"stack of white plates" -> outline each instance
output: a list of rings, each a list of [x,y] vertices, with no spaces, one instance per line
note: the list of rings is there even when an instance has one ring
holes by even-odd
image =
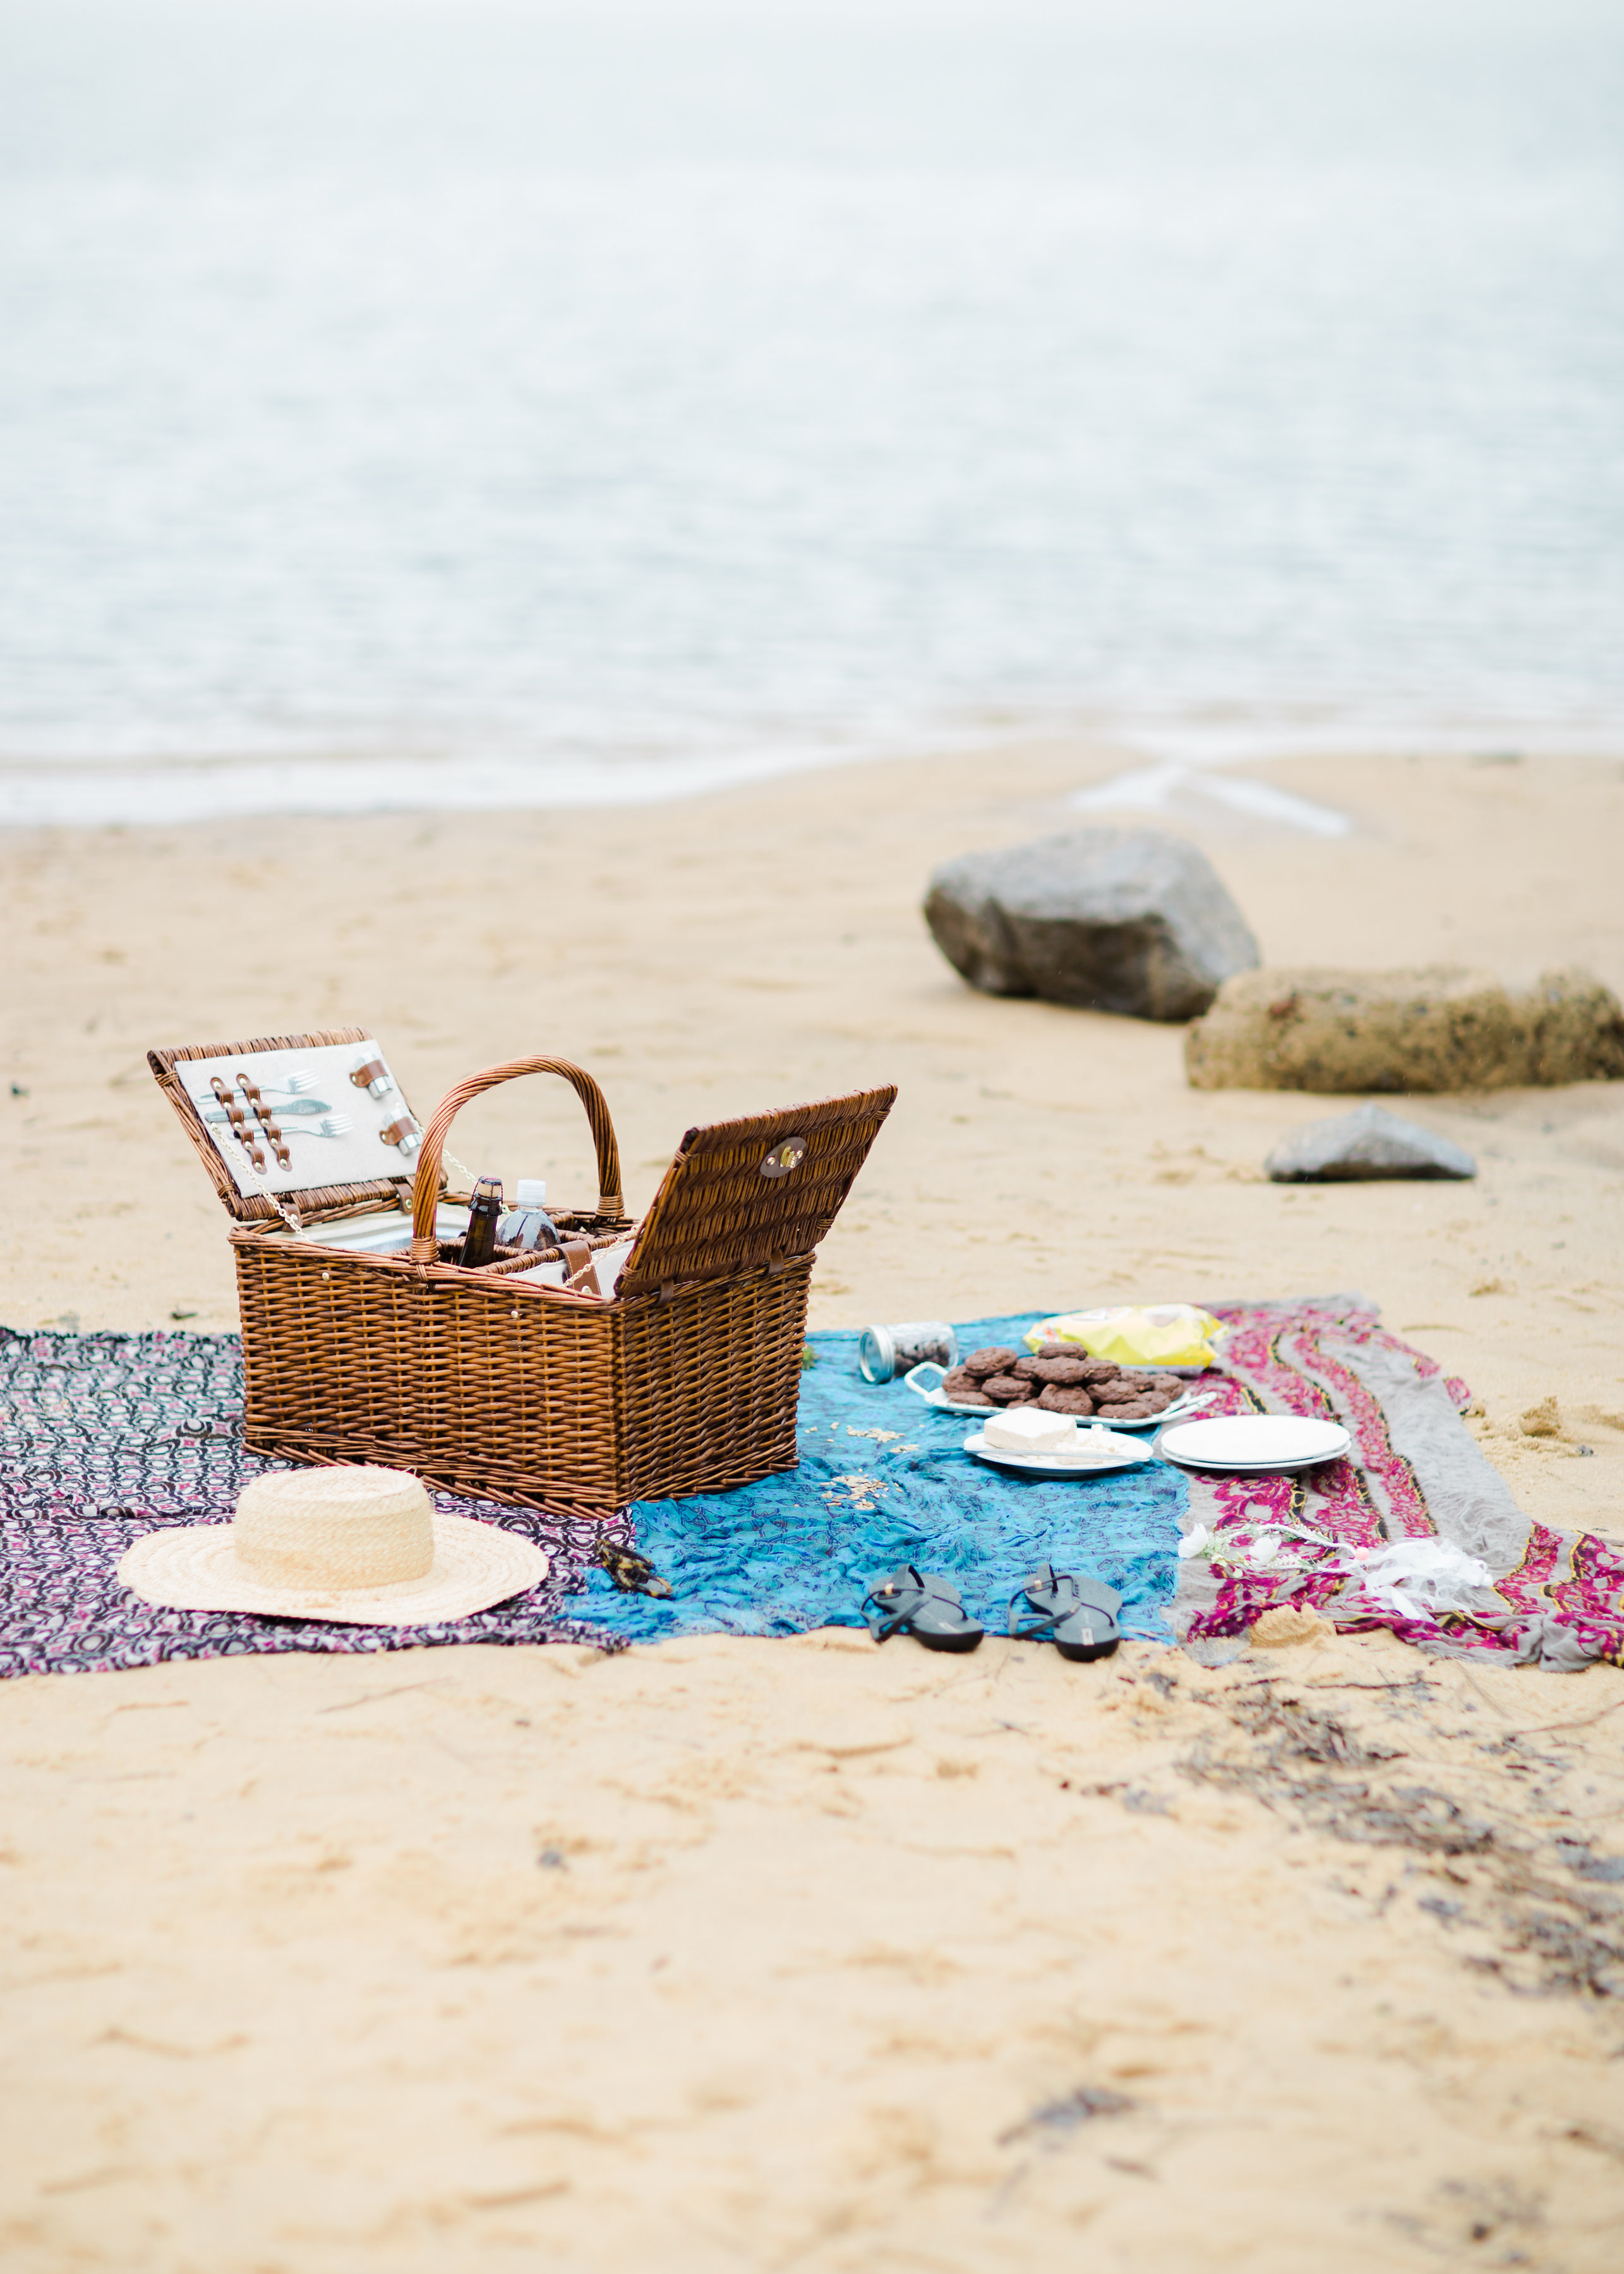
[[[1290,1416],[1241,1415],[1182,1424],[1163,1431],[1157,1449],[1172,1461],[1193,1469],[1238,1473],[1278,1473],[1310,1469],[1346,1456],[1352,1449],[1350,1434],[1339,1424]]]

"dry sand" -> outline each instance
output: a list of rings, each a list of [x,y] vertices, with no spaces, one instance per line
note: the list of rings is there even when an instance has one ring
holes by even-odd
[[[1382,1638],[1253,1653],[1216,1675],[1139,1645],[1090,1669],[991,1641],[965,1664],[836,1631],[794,1643],[687,1642],[606,1660],[570,1650],[247,1661],[8,1684],[0,1694],[0,1878],[8,1931],[0,2225],[7,2267],[308,2274],[448,2268],[1013,2268],[1037,2255],[1126,2270],[1610,2263],[1624,2201],[1624,2007],[1617,1889],[1575,1879],[1556,1840],[1620,1849],[1619,1674],[1564,1679],[1433,1664]],[[690,1122],[889,1079],[901,1098],[816,1276],[814,1324],[1147,1297],[1360,1289],[1483,1397],[1478,1430],[1530,1514],[1624,1536],[1623,1085],[1416,1103],[1412,1111],[1480,1156],[1474,1186],[1277,1190],[1260,1179],[1262,1153],[1323,1100],[1187,1091],[1177,1032],[968,994],[936,957],[915,911],[927,870],[946,854],[1070,824],[1064,792],[1122,763],[1112,752],[1037,749],[817,775],[656,812],[229,825],[1,840],[0,1163],[8,1194],[0,1318],[124,1327],[235,1321],[222,1216],[142,1062],[145,1049],[357,1020],[376,1028],[420,1110],[473,1065],[544,1048],[588,1064],[610,1095],[636,1206]],[[1410,759],[1282,764],[1268,779],[1355,817],[1342,840],[1239,827],[1204,839],[1274,960],[1481,962],[1513,982],[1576,960],[1624,989],[1624,767]],[[586,1193],[590,1156],[572,1098],[530,1082],[469,1110],[451,1141],[463,1161]],[[1560,1434],[1528,1436],[1517,1417],[1554,1396]]]

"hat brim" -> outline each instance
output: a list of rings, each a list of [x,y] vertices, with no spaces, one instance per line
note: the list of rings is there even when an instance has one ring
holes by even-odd
[[[551,1559],[533,1544],[492,1525],[432,1511],[434,1557],[424,1577],[377,1587],[322,1590],[267,1586],[243,1569],[237,1556],[235,1526],[229,1523],[181,1527],[151,1532],[130,1546],[117,1565],[118,1579],[144,1600],[162,1608],[236,1612],[385,1626],[425,1625],[459,1620],[528,1591],[546,1577]]]

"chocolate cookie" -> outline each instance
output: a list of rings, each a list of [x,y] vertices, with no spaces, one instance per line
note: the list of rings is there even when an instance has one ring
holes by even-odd
[[[1102,1418],[1107,1420],[1135,1420],[1153,1418],[1154,1410],[1147,1400],[1137,1399],[1115,1403],[1101,1410]]]
[[[1056,1413],[1067,1414],[1081,1418],[1092,1415],[1094,1410],[1086,1390],[1080,1388],[1046,1384],[1035,1402],[1041,1409]]]
[[[1005,1406],[1017,1403],[1029,1402],[1033,1394],[1034,1385],[1011,1374],[1000,1373],[987,1377],[982,1381],[981,1387],[986,1396],[994,1403]]]
[[[1074,1357],[1069,1356],[1035,1360],[1032,1368],[1033,1376],[1045,1383],[1059,1387],[1080,1387],[1086,1382],[1083,1363]]]
[[[982,1394],[978,1381],[963,1367],[957,1367],[950,1370],[944,1374],[941,1387],[947,1397],[956,1404],[982,1406],[989,1405],[992,1402]]]
[[[973,1352],[962,1361],[963,1370],[978,1379],[1004,1373],[1014,1366],[1019,1354],[1012,1349],[989,1346]]]
[[[1121,1372],[1120,1367],[1113,1362],[1094,1359],[1085,1359],[1080,1361],[1085,1367],[1085,1379],[1091,1383],[1102,1383],[1116,1379]]]
[[[1041,1360],[1034,1355],[1022,1355],[1006,1371],[1018,1377],[1034,1381],[1041,1379]]]

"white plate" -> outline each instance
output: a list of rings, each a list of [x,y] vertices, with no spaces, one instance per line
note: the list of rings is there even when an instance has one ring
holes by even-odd
[[[979,1430],[966,1440],[963,1449],[983,1462],[1017,1472],[1044,1477],[1071,1479],[1118,1472],[1145,1463],[1152,1457],[1152,1448],[1108,1429],[1086,1427],[1080,1433],[1085,1438],[1104,1441],[1094,1448],[1094,1458],[1086,1453],[1022,1452],[989,1446]]]
[[[995,1409],[987,1405],[968,1405],[951,1400],[940,1386],[944,1370],[934,1361],[922,1361],[902,1378],[906,1386],[937,1410],[968,1416],[985,1417]],[[1122,1430],[1155,1430],[1169,1422],[1203,1410],[1208,1399],[1188,1393],[1153,1416],[1111,1422],[1109,1427]],[[1091,1417],[1078,1417],[1084,1426],[1089,1426]]]
[[[1162,1433],[1157,1449],[1169,1459],[1197,1468],[1255,1473],[1271,1473],[1316,1466],[1345,1456],[1351,1449],[1352,1438],[1342,1425],[1294,1416],[1239,1415],[1183,1424]]]

